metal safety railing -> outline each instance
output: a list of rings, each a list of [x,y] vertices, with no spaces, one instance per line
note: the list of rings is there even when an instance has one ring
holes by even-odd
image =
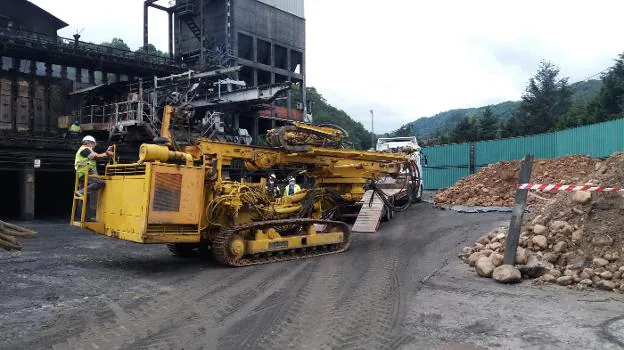
[[[177,67],[176,62],[168,57],[153,55],[148,54],[144,52],[134,52],[80,41],[72,39],[5,27],[0,27],[0,40],[8,40],[10,44],[25,45],[31,48],[35,48],[44,49],[48,51],[73,52],[83,55],[95,54],[101,56],[107,56],[112,58],[123,59],[129,63],[138,64],[146,63],[164,66]]]

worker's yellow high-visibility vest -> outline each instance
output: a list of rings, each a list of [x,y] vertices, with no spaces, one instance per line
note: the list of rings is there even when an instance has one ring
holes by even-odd
[[[79,125],[73,124],[72,124],[69,129],[70,132],[74,132],[79,133],[81,132],[81,127]]]
[[[289,196],[290,195],[289,193],[290,189],[290,185],[287,185],[284,189],[283,197]],[[298,184],[294,184],[294,186],[293,195],[301,191],[301,189],[299,185]]]
[[[87,148],[87,147],[83,145],[78,150],[75,156],[75,168],[77,175],[82,176],[86,173],[90,171],[90,170],[97,171],[97,164],[95,160],[91,160],[86,157],[84,157],[80,154],[83,150]]]

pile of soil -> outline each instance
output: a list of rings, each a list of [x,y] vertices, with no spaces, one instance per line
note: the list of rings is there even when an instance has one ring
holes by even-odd
[[[438,192],[433,199],[437,205],[497,206],[502,207],[512,207],[514,202],[515,188],[519,174],[520,161],[505,161],[490,165],[481,169],[477,173],[461,179],[451,187]],[[570,156],[552,159],[536,160],[533,165],[531,180],[532,183],[582,184],[589,180],[589,176],[595,169],[598,160],[585,156]],[[529,207],[543,202],[553,197],[554,193],[547,192],[543,193],[535,192],[530,192],[528,202]]]
[[[583,289],[589,287],[624,292],[624,197],[621,193],[576,192],[572,193],[558,193],[551,199],[535,207],[532,212],[525,220],[520,238],[517,267],[522,271],[525,263],[539,269],[525,269],[529,273],[523,273],[523,277],[538,277],[534,283],[551,283]],[[487,257],[494,268],[502,263],[501,257],[504,252],[506,229],[502,228],[480,238],[474,246],[464,248],[460,256],[473,266],[482,265],[476,272],[482,275],[483,269],[488,263],[480,258]],[[588,182],[593,185],[605,187],[624,187],[624,153],[618,153],[603,162],[597,162]]]

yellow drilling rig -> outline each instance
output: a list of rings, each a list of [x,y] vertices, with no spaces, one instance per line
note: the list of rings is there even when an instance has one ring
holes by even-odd
[[[341,203],[361,200],[367,181],[375,181],[386,175],[395,177],[407,176],[408,191],[417,188],[419,179],[413,174],[414,164],[407,154],[382,153],[316,146],[322,133],[330,134],[334,146],[341,141],[342,131],[329,127],[308,127],[300,125],[293,129],[271,131],[268,135],[277,135],[287,146],[262,147],[220,142],[200,138],[180,150],[175,150],[168,130],[171,117],[176,109],[166,105],[161,132],[163,144],[142,144],[138,161],[131,164],[108,163],[102,176],[105,186],[97,196],[96,213],[94,220],[86,220],[88,194],[74,196],[71,224],[108,236],[137,243],[167,244],[174,253],[183,255],[195,249],[206,250],[210,249],[218,262],[231,266],[242,266],[317,256],[345,251],[350,245],[350,227],[343,222],[330,219],[334,208]],[[305,175],[312,180],[313,185],[292,196],[274,198],[266,189],[264,179],[257,183],[228,180],[222,171],[236,160],[242,161],[246,170],[255,171],[282,165],[303,165]],[[296,133],[312,131],[314,141],[304,145],[300,140],[309,137]]]

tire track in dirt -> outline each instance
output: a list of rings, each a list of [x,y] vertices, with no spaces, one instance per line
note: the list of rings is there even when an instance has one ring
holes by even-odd
[[[267,270],[269,274],[248,285],[229,289],[238,292],[233,295],[229,296],[225,302],[214,302],[214,294],[206,299],[184,305],[182,307],[196,311],[188,315],[171,327],[162,328],[158,334],[140,340],[128,347],[134,349],[138,347],[151,349],[156,348],[194,348],[199,346],[212,349],[216,348],[220,334],[228,334],[228,328],[242,318],[247,317],[253,309],[259,306],[278,290],[282,288],[293,280],[298,280],[300,276],[310,265],[309,261],[299,261],[291,263],[267,265],[263,270]],[[236,328],[236,334],[241,335],[245,333]],[[248,281],[253,279],[254,275]]]
[[[272,278],[273,271],[253,268],[247,269],[218,268],[207,272],[201,271],[189,281],[181,284],[174,291],[155,295],[145,302],[125,307],[114,302],[109,302],[108,306],[114,312],[114,316],[107,320],[96,319],[81,333],[70,337],[63,343],[53,346],[54,350],[81,347],[99,349],[120,348],[153,336],[163,329],[174,327],[194,314],[196,309],[192,304],[203,296],[211,295],[203,300],[212,308],[227,303],[230,294],[217,292],[226,291],[238,287],[244,289],[240,284],[250,284],[254,286]],[[110,323],[109,327],[102,327],[103,322]]]

